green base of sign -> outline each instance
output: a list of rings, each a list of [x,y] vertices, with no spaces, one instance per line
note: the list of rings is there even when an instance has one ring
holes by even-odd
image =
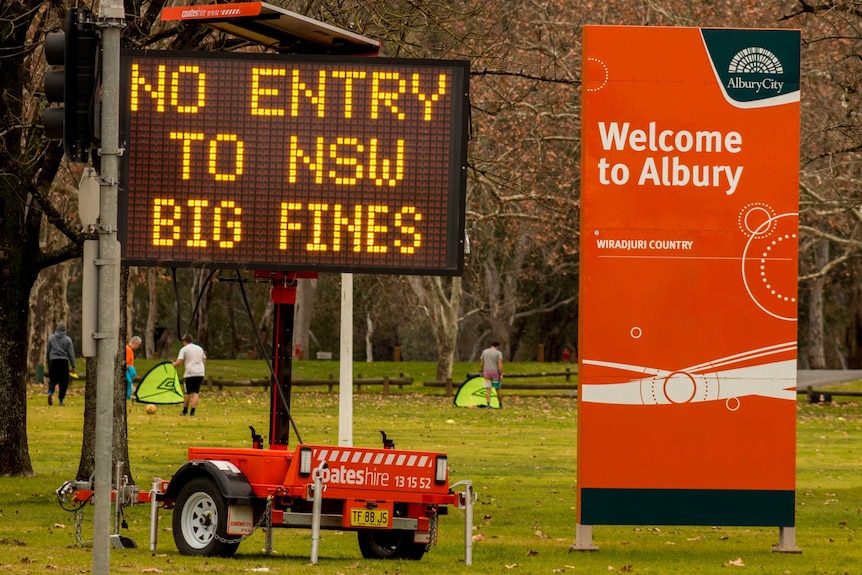
[[[699,525],[766,526],[790,527],[795,525],[795,491],[762,490],[618,489],[581,488],[581,509],[579,523],[587,525]]]

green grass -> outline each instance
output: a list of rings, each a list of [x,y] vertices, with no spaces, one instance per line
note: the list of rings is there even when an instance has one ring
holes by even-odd
[[[310,538],[309,530],[275,530],[275,557],[263,555],[263,536],[259,532],[241,545],[235,559],[191,558],[177,554],[170,530],[170,511],[161,511],[158,551],[148,551],[148,506],[126,509],[129,529],[121,531],[140,545],[135,549],[111,550],[111,573],[237,573],[259,569],[292,574],[324,574],[437,575],[441,573],[514,574],[632,572],[646,575],[756,573],[783,575],[834,575],[859,573],[862,562],[862,407],[855,403],[809,405],[800,401],[798,423],[797,540],[802,555],[771,553],[778,534],[777,528],[594,526],[593,539],[600,549],[597,553],[569,552],[575,537],[576,399],[564,396],[506,396],[504,410],[458,409],[438,390],[382,396],[377,390],[354,397],[354,445],[378,446],[380,428],[396,441],[396,447],[446,451],[449,455],[451,480],[472,479],[479,496],[475,511],[473,566],[464,566],[463,511],[455,509],[441,519],[439,543],[419,562],[362,560],[353,532],[323,531],[318,566],[309,566]],[[59,508],[53,491],[77,472],[84,396],[75,384],[65,408],[46,406],[42,386],[32,386],[27,421],[35,478],[0,478],[0,571],[7,573],[90,573],[93,563],[90,549],[75,546],[75,517]],[[198,418],[179,418],[175,407],[163,407],[154,415],[145,415],[142,405],[129,405],[130,458],[135,481],[146,490],[156,475],[167,479],[185,460],[188,445],[249,446],[248,424],[266,430],[269,398],[262,389],[234,389],[203,394]],[[294,395],[293,411],[305,442],[337,444],[338,437],[338,395],[306,391]],[[92,507],[86,507],[83,539],[92,540]],[[745,567],[724,566],[739,559]],[[365,373],[366,364],[357,364],[355,371]],[[549,370],[533,364],[534,371]]]

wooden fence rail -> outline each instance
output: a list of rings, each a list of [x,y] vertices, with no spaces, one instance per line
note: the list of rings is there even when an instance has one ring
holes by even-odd
[[[576,395],[577,391],[577,383],[570,383],[572,374],[576,375],[577,372],[567,368],[564,372],[542,372],[525,374],[511,373],[505,374],[505,381],[503,388],[507,390],[548,390],[569,391]],[[456,384],[450,379],[443,381],[423,381],[423,387],[440,388],[445,388],[447,397],[454,397],[454,388]],[[508,380],[520,378],[531,378],[545,377],[564,377],[566,383],[513,383]],[[467,379],[481,376],[481,374],[475,373],[469,373],[465,375]]]
[[[862,391],[842,390],[826,390],[814,388],[813,386],[808,386],[804,389],[798,389],[797,394],[805,394],[809,403],[827,403],[832,401],[832,397],[862,397]]]
[[[524,373],[505,373],[504,378],[507,380],[515,378],[525,378],[548,377],[564,377],[566,382],[571,382],[571,375],[577,375],[577,369],[566,368],[565,371],[559,372],[546,372]],[[474,377],[481,377],[482,373],[467,373],[466,376],[467,379]]]
[[[389,395],[391,386],[396,386],[400,389],[413,383],[413,378],[403,376],[397,377],[365,378],[357,377],[352,381],[357,391],[361,391],[363,386],[383,386],[383,395]],[[270,384],[270,379],[258,379],[243,381],[235,381],[206,378],[208,392],[215,388],[221,391],[226,387],[263,387],[269,390]],[[327,387],[329,393],[333,392],[334,387],[338,385],[339,381],[331,376],[329,379],[315,380],[292,380],[291,385],[297,387]]]

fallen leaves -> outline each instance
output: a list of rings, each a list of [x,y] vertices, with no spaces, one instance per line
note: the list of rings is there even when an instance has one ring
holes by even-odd
[[[744,567],[745,565],[742,559],[740,558],[736,558],[738,559],[728,561],[728,562],[724,563],[723,567]]]
[[[19,546],[26,546],[25,542],[19,539],[9,538],[0,538],[0,545]]]

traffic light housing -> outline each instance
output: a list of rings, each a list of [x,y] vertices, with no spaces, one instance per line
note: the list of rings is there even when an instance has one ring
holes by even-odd
[[[87,162],[89,151],[94,140],[97,111],[99,33],[90,11],[85,9],[72,8],[67,12],[63,32],[52,32],[47,35],[45,41],[45,53],[47,64],[62,68],[46,71],[43,89],[49,102],[62,105],[46,107],[44,117],[45,135],[50,139],[62,139],[66,157],[73,162]]]

